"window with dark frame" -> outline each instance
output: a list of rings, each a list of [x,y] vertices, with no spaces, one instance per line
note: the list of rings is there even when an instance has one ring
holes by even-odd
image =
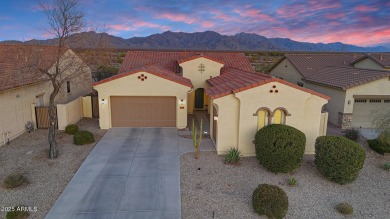
[[[70,81],[68,81],[66,82],[67,86],[67,93],[70,94],[71,92]]]

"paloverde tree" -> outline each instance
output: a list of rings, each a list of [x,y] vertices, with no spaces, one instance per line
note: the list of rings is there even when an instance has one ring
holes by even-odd
[[[50,123],[48,135],[48,139],[50,147],[49,154],[49,158],[53,159],[57,157],[56,125],[57,118],[55,100],[56,96],[59,94],[60,90],[66,82],[78,76],[88,67],[86,63],[78,61],[78,57],[73,56],[66,54],[68,50],[67,41],[71,35],[82,31],[85,26],[84,15],[78,0],[51,0],[44,2],[40,2],[40,6],[43,10],[47,18],[49,26],[48,30],[56,39],[57,51],[55,59],[55,63],[53,67],[49,69],[41,67],[41,62],[44,62],[39,54],[36,54],[35,68],[42,74],[47,77],[50,81],[53,89],[49,98],[49,119]]]

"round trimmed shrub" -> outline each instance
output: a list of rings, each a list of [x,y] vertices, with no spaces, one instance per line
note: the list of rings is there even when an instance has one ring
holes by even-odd
[[[252,204],[254,211],[260,215],[265,215],[269,218],[273,218],[280,219],[285,217],[287,213],[288,209],[288,197],[286,193],[279,187],[274,185],[264,184],[260,184],[253,192],[252,200]]]
[[[315,148],[315,164],[320,173],[330,180],[339,184],[346,184],[354,181],[358,176],[360,171],[363,167],[365,159],[366,154],[364,150],[360,145],[344,137],[338,136],[321,136],[316,139]]]
[[[350,204],[346,203],[338,203],[340,204],[336,205],[336,207],[335,207],[337,211],[344,215],[349,215],[353,213],[353,208]]]
[[[300,167],[302,159],[304,154],[306,142],[306,138],[304,133],[297,129],[286,125],[272,124],[258,130],[255,136],[254,142],[256,151],[256,156],[260,163],[267,169],[272,172],[283,172],[285,173],[290,172]]]
[[[74,144],[78,145],[82,145],[89,144],[94,142],[94,137],[92,133],[88,131],[78,131],[74,136]]]
[[[77,133],[79,130],[78,126],[75,124],[71,124],[67,126],[66,125],[65,132],[66,133],[70,135],[73,135]]]

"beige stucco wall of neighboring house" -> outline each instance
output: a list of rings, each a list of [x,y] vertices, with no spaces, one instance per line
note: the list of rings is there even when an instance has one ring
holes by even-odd
[[[195,95],[195,90],[199,88],[203,88],[205,89],[209,87],[206,81],[208,79],[211,77],[215,77],[220,75],[221,68],[223,67],[223,64],[216,62],[206,58],[201,57],[196,59],[181,63],[180,65],[183,71],[183,77],[190,79],[194,87],[194,89],[189,93],[187,97],[188,103],[188,114],[192,114],[194,109]],[[204,64],[206,70],[202,73],[198,70],[199,64]],[[207,108],[208,102],[208,97],[204,97],[204,102],[205,108]]]
[[[390,72],[390,69],[386,69],[384,68],[380,65],[374,61],[369,58],[366,58],[354,64],[354,67],[359,68],[365,69],[382,70],[389,70]]]
[[[111,122],[110,100],[110,96],[173,96],[177,97],[177,101],[184,100],[184,109],[180,109],[179,101],[177,104],[177,128],[185,128],[187,125],[187,93],[190,89],[189,87],[154,75],[146,72],[138,72],[140,73],[133,74],[94,86],[94,89],[98,90],[99,100],[99,113],[100,117],[99,122],[101,129],[107,129],[112,127]],[[142,74],[148,77],[146,80],[142,81],[137,77]],[[106,100],[108,104],[102,104],[102,99]]]
[[[25,132],[25,124],[29,121],[34,121],[35,114],[32,113],[32,109],[31,105],[34,104],[37,106],[42,106],[42,101],[44,105],[47,105],[51,89],[50,85],[46,82],[42,82],[28,86],[24,86],[19,88],[11,89],[1,92],[0,93],[0,145],[3,145],[4,139],[2,133],[9,132],[10,141],[12,140],[21,134]]]
[[[310,154],[314,154],[314,148],[315,140],[320,134],[324,127],[321,127],[321,120],[322,116],[321,111],[323,105],[327,103],[327,100],[303,91],[299,90],[278,82],[273,82],[261,86],[223,97],[213,100],[213,104],[217,105],[219,110],[218,115],[218,120],[217,143],[216,147],[218,154],[224,154],[232,147],[238,147],[244,156],[254,156],[256,151],[252,142],[257,131],[257,116],[252,115],[261,107],[266,107],[273,111],[280,107],[284,108],[292,115],[286,117],[286,125],[294,127],[305,133],[307,141],[305,153]],[[278,90],[278,93],[270,93],[270,90]],[[276,88],[272,88],[275,84]]]
[[[303,77],[298,71],[292,64],[289,60],[285,58],[283,61],[282,61],[270,71],[270,75],[278,77],[290,82],[294,84],[296,84],[299,82],[305,84],[305,83],[306,82],[302,81],[302,77]]]
[[[91,70],[72,50],[68,50],[61,58],[60,65],[62,69],[67,69],[63,74],[69,75],[70,87],[70,93],[67,92],[67,83],[65,82],[62,86],[60,92],[56,98],[56,103],[64,104],[72,101],[91,92],[92,90],[92,77]],[[55,65],[50,69],[51,73],[55,71]]]
[[[316,84],[307,82],[305,84],[306,89],[307,88],[313,90],[331,97],[331,98],[328,103],[324,106],[324,111],[328,112],[328,120],[333,124],[338,125],[339,121],[338,122],[339,116],[339,112],[343,113],[347,113],[345,110],[345,105],[346,105],[348,101],[346,98],[346,91]]]
[[[83,117],[83,97],[80,97],[66,104],[57,104],[58,125],[58,130],[65,130],[66,126],[71,124],[75,124],[80,121]]]

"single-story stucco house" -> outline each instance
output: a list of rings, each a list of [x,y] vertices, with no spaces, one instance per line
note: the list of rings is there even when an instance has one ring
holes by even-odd
[[[10,141],[26,131],[25,126],[27,122],[32,122],[36,127],[36,121],[35,106],[40,107],[48,106],[49,100],[49,96],[53,88],[48,78],[39,73],[29,69],[30,62],[32,57],[42,56],[38,59],[33,61],[43,62],[40,67],[53,70],[54,65],[56,61],[56,55],[58,52],[58,47],[54,46],[46,46],[15,44],[0,44],[0,141],[0,146],[9,141]],[[66,104],[92,91],[92,80],[90,68],[86,68],[85,71],[79,72],[78,76],[71,79],[63,86],[55,100],[57,104]],[[72,57],[72,60],[76,60],[73,65],[77,66],[78,63],[83,61],[70,49],[65,49],[62,53],[62,57]],[[64,115],[71,117],[74,115]]]
[[[157,51],[128,51],[117,75],[94,83],[93,87],[98,91],[99,98],[100,128],[107,129],[114,127],[176,127],[180,129],[187,127],[187,115],[193,113],[197,110],[205,110],[209,113],[210,127],[210,135],[215,144],[218,154],[223,154],[232,147],[237,147],[245,156],[251,156],[256,153],[252,141],[257,130],[268,124],[274,123],[290,125],[304,132],[307,138],[306,153],[314,153],[314,146],[315,140],[318,136],[325,135],[327,115],[322,109],[329,99],[326,95],[304,88],[266,74],[256,73],[243,53],[225,52],[179,52]]]
[[[289,54],[273,66],[270,72],[272,76],[289,81],[331,97],[329,103],[325,105],[324,110],[328,112],[329,122],[344,129],[353,128],[363,128],[370,129],[374,127],[371,116],[373,112],[380,112],[390,108],[390,71],[359,68],[356,68],[360,62],[366,62],[367,58],[363,55],[351,54]],[[359,66],[362,67],[367,66],[368,64]]]
[[[352,63],[355,67],[360,68],[366,69],[381,70],[385,70],[390,71],[390,53],[376,53],[374,54],[368,54],[356,60]]]

